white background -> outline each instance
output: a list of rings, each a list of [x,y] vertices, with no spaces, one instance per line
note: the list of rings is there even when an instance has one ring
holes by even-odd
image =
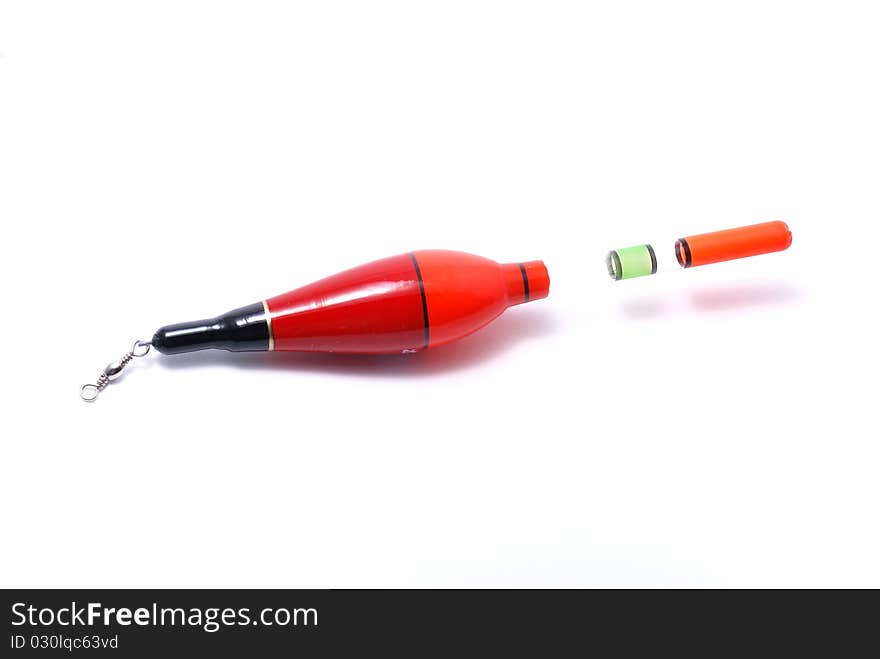
[[[880,586],[877,275],[880,265],[880,19],[872,2],[444,2],[440,3],[4,2],[0,5],[0,220],[2,224],[2,458],[0,462],[0,585],[121,587],[560,586]],[[419,248],[456,248],[504,261],[544,259],[553,280],[549,299],[510,310],[487,329],[454,346],[410,357],[201,354],[140,359],[91,406],[80,402],[77,390],[138,339],[164,324],[217,314],[375,258]],[[671,256],[676,237],[773,219],[786,219],[795,237],[788,252],[683,271]],[[604,272],[607,249],[652,241],[661,260],[658,276],[615,283]]]

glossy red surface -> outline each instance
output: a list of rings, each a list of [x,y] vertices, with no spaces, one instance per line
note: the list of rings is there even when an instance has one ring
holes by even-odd
[[[434,347],[465,336],[484,326],[498,316],[509,306],[525,302],[525,282],[520,264],[500,264],[489,259],[464,253],[438,250],[416,252],[425,286],[430,327],[430,346]],[[546,297],[549,291],[549,280],[546,276],[539,279],[539,287],[530,286],[530,300]],[[546,270],[540,262],[531,262],[540,264],[539,269],[546,274]]]
[[[419,282],[411,255],[404,254],[363,265],[267,300],[275,350],[370,353],[388,353],[422,349],[424,345],[424,317]]]
[[[497,317],[508,306],[546,297],[549,291],[549,276],[541,261],[502,265],[488,259],[460,252],[427,250],[387,258],[363,265],[267,300],[275,351],[310,351],[381,354],[414,351],[443,344],[471,333]]]

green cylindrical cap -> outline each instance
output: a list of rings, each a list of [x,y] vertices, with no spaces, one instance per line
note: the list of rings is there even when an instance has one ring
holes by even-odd
[[[655,274],[657,270],[656,256],[651,245],[646,244],[614,250],[608,253],[606,260],[609,274],[614,281]]]

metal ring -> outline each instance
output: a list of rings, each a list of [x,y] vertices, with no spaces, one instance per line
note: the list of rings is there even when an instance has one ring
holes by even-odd
[[[92,402],[96,400],[100,391],[96,384],[86,384],[81,387],[80,395],[83,400],[87,402]]]
[[[133,344],[131,351],[134,357],[142,357],[146,355],[150,351],[151,347],[151,343],[139,340]],[[145,348],[141,351],[139,351],[139,348]]]

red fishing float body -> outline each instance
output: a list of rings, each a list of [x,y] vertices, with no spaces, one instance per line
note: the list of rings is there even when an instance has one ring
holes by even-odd
[[[152,346],[166,355],[214,347],[234,351],[311,351],[368,354],[408,353],[442,345],[478,330],[502,313],[507,307],[547,297],[549,290],[549,275],[542,261],[504,264],[466,253],[441,250],[424,250],[386,258],[357,267],[294,290],[213,318],[161,327],[152,338]]]

